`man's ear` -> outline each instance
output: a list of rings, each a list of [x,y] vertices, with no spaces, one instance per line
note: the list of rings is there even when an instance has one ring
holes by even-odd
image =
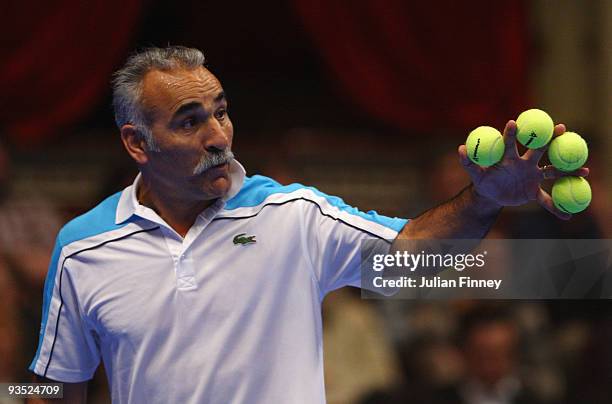
[[[140,165],[147,164],[148,158],[146,151],[146,143],[142,136],[134,125],[130,124],[125,124],[120,128],[121,139],[125,148],[130,156]]]

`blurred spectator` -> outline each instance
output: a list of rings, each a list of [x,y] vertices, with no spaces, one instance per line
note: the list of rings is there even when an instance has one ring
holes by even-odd
[[[424,165],[422,173],[427,180],[426,185],[426,198],[425,205],[428,206],[441,203],[451,198],[457,194],[471,182],[470,177],[464,169],[459,160],[459,155],[454,147],[449,146],[446,152],[441,153],[430,163]]]
[[[0,305],[0,359],[0,382],[4,382],[13,381],[14,371],[18,365],[15,355],[15,348],[19,340],[19,336],[15,328],[15,322],[20,320],[18,314],[14,309],[17,299],[16,289],[14,283],[10,277],[8,267],[0,256],[0,294],[1,298]]]
[[[459,335],[459,346],[464,358],[465,374],[462,381],[440,392],[434,401],[438,403],[493,404],[518,404],[537,403],[541,402],[536,395],[521,378],[519,366],[519,331],[516,324],[506,311],[494,306],[484,305],[473,309],[464,317]]]
[[[360,290],[352,288],[344,288],[331,293],[325,298],[323,308],[323,317],[324,323],[323,330],[325,378],[327,400],[329,404],[337,404],[352,403],[365,392],[377,389],[385,389],[397,382],[399,374],[390,341],[382,331],[382,323],[368,301],[360,299]]]
[[[415,404],[419,403],[436,404],[436,392],[440,385],[444,385],[451,380],[456,380],[458,375],[462,373],[462,362],[455,348],[445,340],[441,338],[423,335],[417,339],[404,341],[398,348],[396,355],[401,365],[401,381],[389,389],[371,391],[362,397],[360,404]]]
[[[20,282],[24,282],[28,287],[40,290],[45,278],[50,255],[54,244],[55,237],[61,226],[62,219],[53,205],[41,194],[19,195],[12,189],[10,156],[5,146],[0,141],[0,253],[9,265],[10,269]]]
[[[27,366],[32,354],[31,350],[36,346],[37,330],[39,324],[42,290],[49,260],[55,237],[61,225],[61,218],[54,206],[41,195],[17,195],[12,187],[10,156],[5,146],[0,141],[0,295],[2,299],[0,318],[0,381],[22,381],[27,377]]]
[[[593,324],[585,347],[579,353],[579,362],[573,373],[568,378],[573,382],[568,395],[567,403],[575,403],[582,402],[592,404],[602,404],[611,402],[610,396],[612,377],[612,349],[610,342],[612,339],[612,315],[597,321]]]

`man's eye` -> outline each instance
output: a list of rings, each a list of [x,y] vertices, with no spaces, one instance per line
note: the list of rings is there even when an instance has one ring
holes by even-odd
[[[225,109],[221,109],[215,112],[215,118],[220,120],[224,119],[227,114],[227,110]]]
[[[195,126],[196,122],[195,119],[191,118],[184,120],[181,125],[182,128],[185,129],[191,129]]]

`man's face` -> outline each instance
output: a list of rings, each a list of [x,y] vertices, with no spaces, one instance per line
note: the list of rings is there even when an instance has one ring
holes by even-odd
[[[515,366],[515,351],[517,343],[517,334],[512,324],[499,321],[477,326],[471,331],[466,344],[466,357],[469,370],[472,376],[489,386],[493,386],[503,378],[512,374]]]
[[[227,101],[221,85],[214,75],[205,68],[201,67],[193,70],[180,69],[169,71],[152,70],[144,76],[142,100],[152,134],[158,150],[154,151],[147,151],[147,161],[143,168],[143,174],[153,176],[156,182],[161,183],[165,189],[171,189],[175,196],[194,201],[210,200],[223,196],[229,189],[231,182],[228,162],[207,169],[211,160],[215,164],[226,159],[219,158],[222,152],[231,150],[233,127],[227,112]]]

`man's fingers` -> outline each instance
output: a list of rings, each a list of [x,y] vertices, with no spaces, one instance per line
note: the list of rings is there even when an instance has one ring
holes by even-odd
[[[561,123],[562,124],[557,124],[554,128],[553,134],[553,138],[559,136],[565,132],[566,131],[566,127],[565,125]]]
[[[555,207],[551,197],[547,192],[540,188],[537,195],[537,200],[540,205],[558,218],[563,220],[567,220],[571,219],[572,215],[561,211]]]
[[[522,158],[528,161],[532,162],[536,164],[540,161],[541,157],[545,154],[548,148],[548,144],[538,149],[529,149],[523,154]]]
[[[541,157],[545,154],[548,149],[550,142],[548,144],[540,148],[536,149],[528,149],[522,157],[522,158],[531,162],[535,162],[536,163],[540,161]],[[558,136],[562,135],[566,130],[565,124],[559,124],[554,127],[553,135],[553,139]]]
[[[504,155],[503,158],[511,159],[515,159],[519,157],[518,151],[516,143],[516,123],[513,119],[507,122],[507,123],[504,129],[503,136],[505,147]]]
[[[577,176],[584,177],[588,176],[590,171],[588,167],[583,167],[571,172],[566,172],[559,170],[551,165],[549,165],[542,168],[541,172],[543,176],[543,179],[555,179],[567,176]]]
[[[468,157],[467,153],[467,149],[465,145],[460,145],[458,149],[458,153],[460,161],[462,165],[468,173],[473,180],[479,177],[482,172],[482,168],[471,161]]]

